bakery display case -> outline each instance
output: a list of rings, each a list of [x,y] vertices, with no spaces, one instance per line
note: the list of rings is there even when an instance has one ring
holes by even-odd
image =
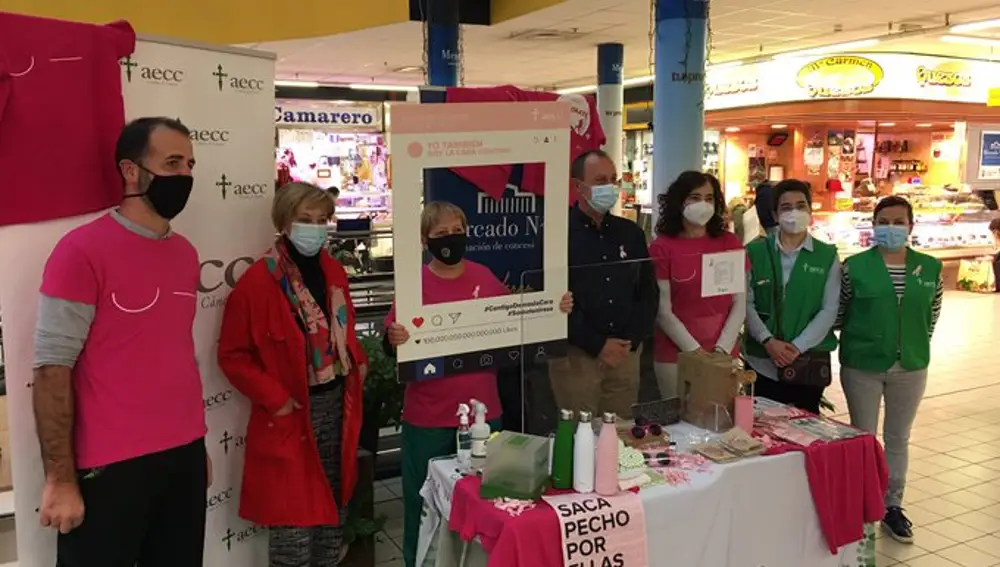
[[[990,220],[1000,215],[988,207],[979,194],[973,192],[909,185],[899,185],[894,188],[894,194],[905,197],[911,202],[914,208],[915,224],[911,242],[913,247],[943,260],[982,256],[993,252],[993,238],[988,228]],[[874,244],[873,239],[872,217],[876,199],[867,197],[855,197],[850,210],[815,213],[812,234],[822,240],[836,244],[843,258],[865,250]]]

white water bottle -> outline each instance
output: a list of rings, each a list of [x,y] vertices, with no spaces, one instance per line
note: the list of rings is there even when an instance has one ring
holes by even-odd
[[[574,437],[573,487],[576,492],[586,494],[594,491],[595,471],[595,437],[592,422],[592,413],[582,410],[579,414],[579,422]]]

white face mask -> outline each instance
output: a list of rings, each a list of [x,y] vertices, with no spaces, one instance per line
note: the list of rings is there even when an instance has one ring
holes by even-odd
[[[806,211],[800,210],[784,211],[779,216],[779,224],[782,230],[791,234],[800,234],[807,231],[809,227],[811,219],[811,215]]]
[[[703,201],[687,204],[683,211],[684,218],[693,224],[700,226],[705,226],[714,215],[715,211],[714,204]]]

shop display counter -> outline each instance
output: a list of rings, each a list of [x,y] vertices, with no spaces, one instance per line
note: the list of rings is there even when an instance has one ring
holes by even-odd
[[[962,193],[923,187],[906,186],[897,188],[895,194],[907,198],[914,207],[915,225],[912,237],[912,247],[944,261],[981,256],[994,253],[994,240],[988,228],[990,220],[997,217],[999,213],[989,210],[978,194],[966,192]],[[873,237],[872,217],[876,198],[855,198],[851,205],[855,210],[815,213],[812,234],[819,239],[836,244],[842,258],[864,251],[874,244]]]

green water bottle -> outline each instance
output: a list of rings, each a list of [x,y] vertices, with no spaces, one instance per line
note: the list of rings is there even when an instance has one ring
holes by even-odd
[[[560,411],[559,421],[557,426],[552,454],[552,487],[558,489],[573,489],[573,470],[574,436],[576,427],[573,411],[564,409]]]

